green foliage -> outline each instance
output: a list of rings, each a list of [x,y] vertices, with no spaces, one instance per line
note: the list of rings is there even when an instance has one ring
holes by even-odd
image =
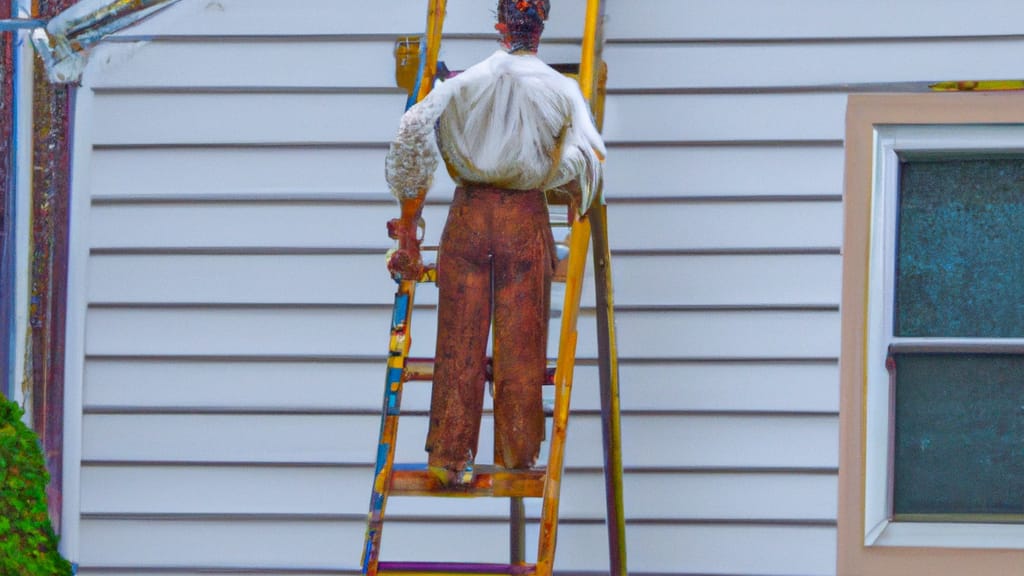
[[[23,412],[17,404],[0,396],[0,576],[70,576],[72,572],[71,564],[57,552],[57,539],[48,517],[45,489],[49,478],[36,435],[20,420]]]

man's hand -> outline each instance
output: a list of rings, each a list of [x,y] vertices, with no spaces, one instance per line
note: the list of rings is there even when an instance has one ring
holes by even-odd
[[[568,198],[568,202],[570,215],[570,222],[576,215],[582,215],[580,210],[582,205],[582,191],[579,180],[572,180],[559,187],[557,191],[562,193]]]
[[[389,221],[387,226],[389,238],[397,240],[398,246],[388,253],[387,267],[393,279],[397,281],[417,281],[422,277],[424,270],[420,253],[420,239],[418,233],[419,229],[424,225],[421,216],[422,201],[407,200],[402,203],[402,217]]]
[[[413,250],[396,249],[389,252],[387,267],[393,279],[397,281],[417,281],[423,276],[424,269],[418,248]]]

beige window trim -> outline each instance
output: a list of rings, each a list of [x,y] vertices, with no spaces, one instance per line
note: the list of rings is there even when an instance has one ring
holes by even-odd
[[[866,392],[867,388],[866,358],[870,252],[871,201],[875,175],[874,161],[876,129],[889,125],[977,125],[1024,124],[1024,93],[956,93],[952,94],[854,95],[849,97],[846,126],[845,219],[843,258],[842,334],[840,369],[841,390],[838,534],[838,576],[969,575],[974,576],[1024,574],[1024,550],[865,545]]]

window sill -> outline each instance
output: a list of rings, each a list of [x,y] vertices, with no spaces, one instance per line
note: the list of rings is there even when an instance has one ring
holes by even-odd
[[[886,520],[865,534],[865,546],[872,547],[960,548],[965,549],[1024,549],[1024,524],[959,523],[944,523],[894,522]]]

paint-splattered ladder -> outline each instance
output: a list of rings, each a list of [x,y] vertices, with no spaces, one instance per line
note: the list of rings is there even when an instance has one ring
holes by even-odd
[[[598,332],[598,361],[601,389],[610,566],[611,576],[626,576],[626,564],[618,390],[618,376],[606,207],[599,203],[584,216],[571,222],[569,255],[557,361],[548,378],[555,388],[547,468],[528,470],[508,470],[478,465],[469,484],[445,488],[423,465],[396,465],[394,461],[403,386],[409,380],[429,380],[432,373],[432,361],[409,358],[412,309],[417,283],[436,281],[436,272],[429,268],[419,280],[400,281],[394,302],[384,403],[362,566],[366,575],[401,574],[407,576],[434,574],[463,575],[493,574],[550,576],[553,568],[558,519],[558,509],[574,366],[583,276],[591,240],[594,247]],[[392,496],[510,497],[511,535],[509,564],[384,562],[379,559],[387,499]],[[428,94],[435,75],[446,6],[446,0],[429,0],[426,41],[421,51],[418,40],[399,40],[395,56],[418,60],[417,73],[406,73],[411,105]],[[587,0],[586,19],[578,77],[584,97],[589,100],[599,127],[603,116],[604,78],[601,54],[604,1]],[[523,546],[525,521],[523,498],[543,498],[536,563],[525,563]]]

